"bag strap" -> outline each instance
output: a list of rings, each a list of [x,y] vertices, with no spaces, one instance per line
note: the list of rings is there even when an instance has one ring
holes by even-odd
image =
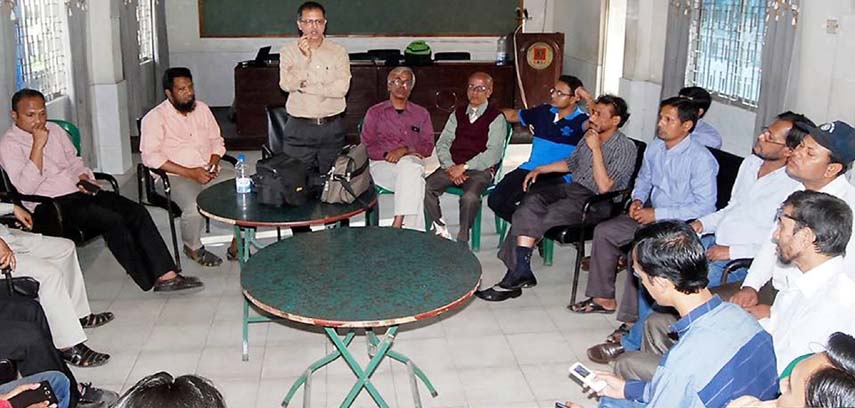
[[[334,175],[333,178],[334,180],[339,182],[348,194],[349,194],[355,198],[363,208],[367,212],[371,206],[358,196],[356,194],[351,185],[350,181],[345,177],[341,175]],[[373,181],[369,187],[370,188],[374,188]]]

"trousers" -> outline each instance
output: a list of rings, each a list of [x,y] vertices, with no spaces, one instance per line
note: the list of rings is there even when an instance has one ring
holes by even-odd
[[[598,224],[594,230],[590,264],[590,271],[585,296],[615,299],[615,286],[618,258],[626,253],[624,247],[632,241],[635,233],[641,227],[636,221],[624,214]],[[626,284],[622,298],[619,304],[617,319],[624,322],[635,322],[638,316],[637,298],[638,282],[631,273],[627,273]]]
[[[394,216],[404,216],[404,228],[413,229],[423,231],[425,227],[424,216],[425,176],[425,160],[413,155],[403,156],[397,163],[392,163],[382,160],[370,160],[370,172],[375,184],[387,190],[394,192]]]
[[[300,160],[304,163],[308,178],[308,185],[319,191],[323,184],[323,176],[328,173],[337,156],[345,145],[346,133],[342,120],[340,116],[329,122],[319,125],[312,123],[308,120],[289,115],[283,130],[284,138],[282,145],[282,151],[290,156]]]
[[[523,198],[527,193],[523,191],[523,182],[530,171],[521,168],[517,168],[503,176],[488,197],[488,206],[497,216],[506,221],[511,222],[515,210],[522,204]],[[553,174],[546,174],[538,176],[537,181],[529,187],[529,194],[540,189],[547,188],[559,184],[565,184],[564,174],[555,173]]]
[[[197,181],[174,175],[169,177],[171,189],[170,197],[177,204],[181,210],[180,227],[182,243],[191,250],[195,251],[202,247],[201,237],[205,222],[204,218],[198,211],[196,203],[196,199],[201,191],[210,186],[235,177],[234,171],[227,169],[222,169],[220,173],[217,177],[206,184],[201,184]]]
[[[473,224],[478,210],[481,206],[481,197],[483,193],[492,183],[493,173],[489,170],[468,170],[464,173],[469,177],[461,186],[464,193],[459,202],[460,229],[457,236],[457,241],[464,242],[469,241],[469,231]],[[426,178],[426,184],[424,206],[431,221],[440,222],[442,215],[439,198],[445,192],[447,188],[455,185],[448,176],[444,169],[439,169]]]

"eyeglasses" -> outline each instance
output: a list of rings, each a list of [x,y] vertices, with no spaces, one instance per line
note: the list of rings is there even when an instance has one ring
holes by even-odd
[[[403,80],[396,78],[397,79],[389,80],[387,83],[388,85],[396,87],[410,88],[414,85],[412,80]]]
[[[482,85],[478,85],[468,84],[467,90],[472,91],[479,93],[483,93],[487,91],[489,87]]]
[[[780,221],[783,218],[788,218],[794,221],[797,225],[797,227],[808,226],[801,218],[791,215],[785,213],[783,207],[779,207],[776,212],[775,219],[776,221]]]
[[[551,96],[552,95],[557,95],[560,97],[568,97],[573,95],[573,93],[566,93],[562,91],[555,88],[551,88],[549,92]]]
[[[773,136],[771,131],[768,127],[764,127],[763,129],[762,127],[759,137],[759,139],[765,142],[772,144],[783,146],[787,144],[785,142],[781,142],[773,139]]]
[[[309,20],[299,19],[298,22],[305,25],[316,26],[318,26],[326,24],[327,20],[323,19],[311,19]]]

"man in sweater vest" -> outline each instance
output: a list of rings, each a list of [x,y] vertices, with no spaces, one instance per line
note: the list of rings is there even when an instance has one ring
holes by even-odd
[[[499,110],[487,103],[493,89],[493,80],[488,74],[478,71],[469,77],[467,90],[468,104],[458,108],[451,114],[436,144],[436,153],[441,167],[426,178],[425,208],[429,217],[433,222],[433,229],[439,235],[451,239],[446,222],[442,217],[439,198],[449,186],[458,186],[465,192],[460,200],[460,228],[456,238],[459,242],[469,241],[469,232],[481,203],[481,195],[490,185],[503,153],[507,128],[507,123]]]

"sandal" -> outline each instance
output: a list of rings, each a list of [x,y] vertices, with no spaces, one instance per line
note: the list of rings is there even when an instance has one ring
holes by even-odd
[[[619,344],[623,336],[628,334],[633,327],[626,323],[622,323],[619,327],[612,332],[606,339],[606,343]]]
[[[233,251],[231,247],[227,249],[226,257],[227,256],[227,261],[234,261],[238,259],[237,249],[236,247]]]
[[[81,343],[61,352],[63,359],[69,364],[74,366],[83,368],[96,367],[106,364],[110,358],[110,354],[95,352],[83,343]]]
[[[222,259],[207,250],[204,246],[195,251],[195,255],[187,246],[184,246],[184,253],[191,259],[195,261],[201,265],[207,267],[214,267],[218,266],[222,263]]]
[[[95,328],[102,326],[107,323],[111,322],[114,318],[114,314],[110,312],[104,312],[97,314],[90,314],[83,318],[79,319],[81,326],[85,329]]]
[[[581,302],[574,304],[568,306],[568,309],[576,313],[585,314],[597,313],[600,314],[611,314],[615,313],[616,309],[607,309],[593,301],[593,298],[589,298]]]

